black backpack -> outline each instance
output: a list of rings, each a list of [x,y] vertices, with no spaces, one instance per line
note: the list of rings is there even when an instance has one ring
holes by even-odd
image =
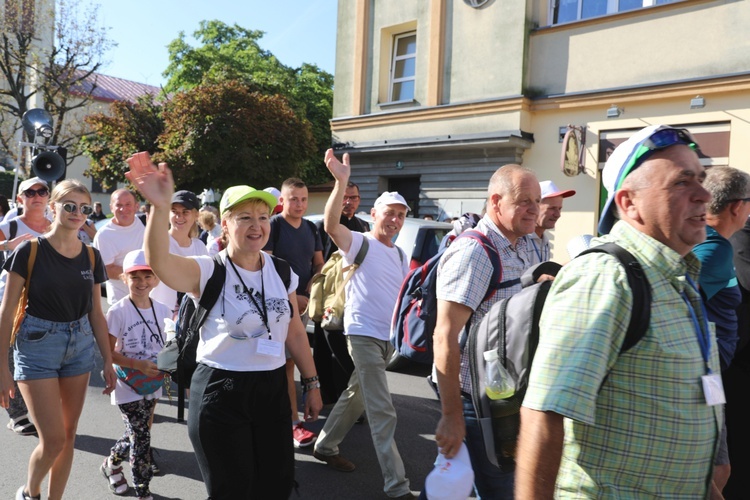
[[[226,265],[221,261],[221,256],[218,254],[213,257],[214,269],[199,300],[198,307],[189,295],[183,294],[180,303],[176,324],[176,337],[168,342],[159,354],[158,361],[159,369],[170,374],[173,381],[179,384],[178,392],[178,421],[184,421],[184,404],[185,389],[189,389],[191,379],[197,367],[197,348],[200,336],[200,328],[204,324],[209,313],[218,300],[224,286],[226,278]],[[271,260],[286,289],[288,289],[291,281],[291,269],[288,263],[282,259],[266,254]]]
[[[539,338],[539,321],[552,281],[537,283],[537,279],[543,274],[556,275],[561,266],[553,262],[544,262],[528,269],[521,279],[523,290],[509,298],[495,303],[479,323],[470,330],[466,344],[472,383],[472,399],[484,440],[488,458],[492,464],[510,465],[514,460],[520,421],[520,409],[528,384],[528,379]],[[591,253],[606,253],[617,258],[625,269],[629,286],[633,293],[633,310],[620,354],[635,346],[648,330],[652,298],[650,285],[640,264],[628,251],[613,243],[607,243],[585,250],[579,256]],[[484,353],[495,349],[503,366],[516,380],[515,393],[508,398],[493,400],[487,395],[485,379],[487,368]]]

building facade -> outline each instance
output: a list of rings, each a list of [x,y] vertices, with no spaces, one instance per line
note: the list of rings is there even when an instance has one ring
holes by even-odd
[[[609,151],[636,130],[655,122],[687,127],[697,136],[705,165],[729,165],[750,171],[750,113],[750,0],[394,0],[339,0],[333,127],[334,149],[352,155],[352,180],[361,186],[362,206],[370,206],[380,191],[396,189],[406,196],[416,216],[457,216],[466,211],[481,212],[485,202],[487,182],[494,169],[508,163],[519,163],[535,171],[540,180],[551,179],[560,187],[577,190],[577,196],[565,200],[564,213],[553,235],[553,259],[567,261],[566,242],[582,233],[594,234],[603,194],[600,172]],[[569,125],[575,127],[573,145],[566,142],[571,157],[578,148],[580,162],[561,163],[563,140]]]

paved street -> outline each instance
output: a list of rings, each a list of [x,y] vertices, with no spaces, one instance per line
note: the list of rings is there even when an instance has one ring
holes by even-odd
[[[396,438],[413,491],[420,491],[435,459],[434,431],[439,415],[439,404],[424,378],[428,373],[428,368],[419,366],[410,373],[389,373],[388,377],[399,420]],[[297,468],[296,477],[299,484],[299,497],[293,494],[291,498],[310,499],[372,499],[387,498],[382,489],[382,478],[369,433],[369,426],[356,424],[341,447],[342,454],[358,466],[353,473],[336,472],[314,459],[310,448],[296,451]],[[109,491],[107,482],[98,470],[115,439],[124,432],[119,412],[101,392],[103,385],[97,370],[91,378],[87,399],[79,427],[73,468],[66,492],[67,499],[108,499],[117,498]],[[176,404],[163,399],[157,407],[152,443],[157,451],[156,458],[164,474],[153,479],[151,487],[155,499],[203,499],[206,495],[187,435],[186,424],[176,422]],[[2,411],[0,434],[0,498],[12,498],[16,490],[24,481],[28,458],[37,441],[34,437],[17,436],[5,428],[7,415]],[[309,427],[316,432],[322,428],[324,422],[323,418]],[[126,464],[128,483],[132,483]],[[134,495],[132,488],[126,498]]]

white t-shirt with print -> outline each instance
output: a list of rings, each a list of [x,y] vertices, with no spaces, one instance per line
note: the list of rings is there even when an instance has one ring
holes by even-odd
[[[268,254],[260,252],[264,263],[261,271],[249,271],[236,266],[236,271],[226,259],[227,254],[226,250],[219,253],[226,266],[226,280],[222,292],[201,329],[197,353],[198,362],[220,369],[234,371],[270,371],[285,365],[285,354],[284,347],[292,312],[288,297],[298,286],[298,276],[290,270],[291,277],[289,286],[286,290]],[[278,356],[272,356],[258,353],[259,339],[268,339],[268,333],[262,321],[261,313],[244,291],[238,273],[260,308],[264,294],[269,326],[271,331],[271,339],[281,343]],[[214,269],[214,262],[211,257],[194,257],[200,267],[200,290],[203,291]],[[198,299],[194,298],[197,306]]]
[[[400,249],[395,246],[389,247],[377,240],[369,233],[352,232],[352,242],[348,252],[339,251],[343,256],[344,265],[352,264],[361,247],[364,238],[368,238],[369,248],[361,266],[356,270],[346,285],[346,304],[344,322],[346,335],[368,336],[381,340],[389,340],[391,319],[399,291],[408,270],[408,265]]]
[[[170,235],[170,246],[169,251],[170,253],[186,257],[195,256],[208,255],[207,248],[201,240],[193,237],[189,246],[185,247],[180,246],[178,242]],[[168,306],[172,309],[173,313],[177,311],[178,307],[177,300],[178,295],[176,291],[170,288],[165,284],[161,282],[151,291],[150,296],[154,299]]]
[[[156,362],[156,358],[165,343],[164,318],[171,318],[171,312],[167,306],[152,299],[153,308],[136,310],[128,295],[109,308],[106,316],[109,333],[117,339],[114,351],[131,358],[141,360],[146,359]],[[115,389],[111,394],[112,405],[118,405],[144,399],[158,399],[162,393],[161,388],[152,394],[144,396],[138,394],[124,382],[118,379]]]
[[[125,255],[132,250],[137,250],[143,247],[145,227],[139,218],[135,217],[133,223],[129,226],[123,226],[117,225],[111,220],[98,230],[94,238],[93,246],[99,250],[105,265],[114,265],[122,266]],[[119,276],[109,276],[106,283],[107,297],[108,304],[112,305],[124,297],[128,296],[128,289]]]

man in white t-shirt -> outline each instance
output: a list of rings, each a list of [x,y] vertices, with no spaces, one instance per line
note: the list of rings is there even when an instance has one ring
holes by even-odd
[[[113,215],[112,219],[101,228],[95,235],[93,244],[100,252],[109,278],[106,285],[108,303],[112,305],[128,294],[128,289],[120,278],[124,257],[128,252],[143,248],[145,226],[143,222],[135,216],[138,205],[135,195],[126,189],[118,189],[111,194],[110,208]]]
[[[391,498],[416,499],[410,490],[403,463],[395,443],[396,414],[388,387],[385,368],[394,348],[389,341],[390,320],[402,282],[408,270],[408,265],[401,250],[392,242],[402,227],[409,208],[402,196],[395,192],[385,192],[377,199],[371,212],[374,221],[372,230],[366,233],[353,232],[340,223],[343,199],[350,173],[348,153],[344,155],[342,164],[329,149],[325,158],[326,164],[336,181],[325,210],[325,230],[343,255],[344,265],[352,264],[366,237],[368,249],[362,264],[353,274],[346,286],[346,303],[344,323],[348,346],[355,366],[349,385],[338,400],[317,440],[313,456],[338,471],[349,472],[355,469],[355,464],[340,456],[338,446],[364,410],[370,425],[373,442],[384,479],[384,491]]]

